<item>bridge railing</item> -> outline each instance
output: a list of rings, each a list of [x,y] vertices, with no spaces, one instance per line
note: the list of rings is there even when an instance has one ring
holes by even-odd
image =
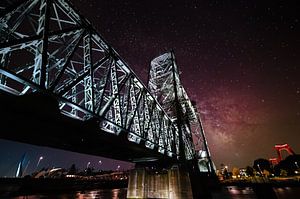
[[[0,6],[0,89],[16,95],[23,95],[34,92],[43,92],[50,93],[59,100],[61,113],[80,120],[88,120],[96,117],[99,121],[99,128],[105,131],[117,135],[121,132],[127,132],[129,140],[136,143],[145,143],[145,147],[153,149],[157,148],[159,152],[174,157],[178,157],[178,130],[176,126],[153,96],[149,92],[146,87],[110,45],[99,35],[88,21],[66,0],[23,0],[19,1],[10,1],[10,4]]]

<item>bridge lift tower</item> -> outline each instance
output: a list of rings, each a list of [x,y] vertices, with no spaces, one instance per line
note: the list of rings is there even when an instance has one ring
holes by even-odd
[[[195,160],[201,162],[206,161],[207,169],[203,169],[203,165],[200,165],[200,169],[214,175],[214,167],[209,150],[199,112],[197,111],[196,104],[190,100],[180,80],[178,67],[176,63],[174,52],[172,51],[159,56],[151,61],[151,65],[149,75],[148,86],[151,93],[158,101],[169,116],[177,125],[179,136],[179,161],[188,161]]]

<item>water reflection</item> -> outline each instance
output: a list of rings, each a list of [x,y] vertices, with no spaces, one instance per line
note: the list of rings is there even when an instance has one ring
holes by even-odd
[[[278,199],[293,199],[300,198],[300,187],[285,187],[283,188],[274,188],[274,190]]]
[[[10,197],[1,197],[1,199],[126,199],[127,189],[101,189],[103,190],[80,191],[75,192],[71,193],[64,193],[58,194],[58,193],[30,195],[26,196]],[[222,191],[217,191],[212,193],[212,199],[258,199],[254,191],[251,187],[228,186],[223,188]],[[272,188],[275,192],[278,199],[294,199],[299,198],[300,194],[300,187],[286,187],[282,188]]]
[[[229,193],[234,196],[235,195],[250,195],[254,196],[255,194],[252,188],[250,187],[240,187],[234,186],[231,186],[227,187]]]
[[[60,194],[41,194],[37,195],[21,196],[11,198],[11,197],[4,199],[125,199],[126,197],[127,189],[105,189],[101,190],[83,191],[74,192],[76,193]]]
[[[250,187],[245,187],[231,186],[227,186],[222,189],[222,191],[217,191],[212,193],[212,198],[215,199],[257,199],[256,195],[252,188]]]

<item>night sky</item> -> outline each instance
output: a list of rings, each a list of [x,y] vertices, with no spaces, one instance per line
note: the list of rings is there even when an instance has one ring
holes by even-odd
[[[191,99],[195,100],[200,111],[212,156],[217,167],[222,163],[232,166],[244,167],[253,164],[253,160],[257,158],[269,158],[277,156],[273,148],[274,144],[288,143],[296,153],[300,153],[300,20],[299,12],[300,7],[296,1],[271,1],[249,0],[239,1],[217,0],[195,1],[158,0],[146,1],[135,0],[129,1],[107,0],[72,0],[74,4],[83,15],[91,22],[98,31],[115,49],[145,83],[151,59],[173,48],[181,74],[181,80]],[[67,166],[74,161],[84,167],[88,161],[98,162],[98,157],[80,155],[73,153],[64,153],[44,148],[38,148],[1,141],[0,157],[6,157],[8,153],[14,154],[10,157],[9,164],[13,165],[27,149],[36,163],[39,156],[55,153],[59,155],[52,160],[51,165]],[[107,160],[107,168],[120,163]],[[4,167],[1,163],[0,172],[4,173]],[[121,163],[124,168],[127,164]]]

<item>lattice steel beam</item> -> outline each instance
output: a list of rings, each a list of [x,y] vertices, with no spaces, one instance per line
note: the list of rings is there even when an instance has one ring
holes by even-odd
[[[86,19],[79,14],[68,0],[25,0],[23,1],[12,1],[12,4],[7,3],[1,11],[0,24],[0,89],[18,95],[22,95],[34,92],[51,93],[59,101],[62,114],[81,120],[92,118],[98,119],[100,129],[117,135],[121,132],[127,132],[129,141],[139,143],[143,140],[146,148],[156,149],[160,152],[169,156],[178,157],[178,128],[146,87],[111,46],[103,39]]]

